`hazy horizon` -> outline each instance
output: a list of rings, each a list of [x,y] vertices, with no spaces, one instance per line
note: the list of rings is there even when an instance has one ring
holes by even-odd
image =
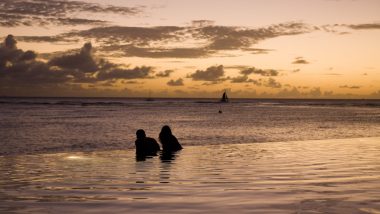
[[[219,101],[221,97],[170,97],[148,96],[129,96],[131,97],[125,96],[14,96],[0,95],[0,98],[20,98],[20,99],[24,98],[28,99],[29,98],[33,99],[34,98],[53,98],[51,99],[60,98],[64,99],[66,98],[71,99],[69,98],[80,99],[88,99],[86,98],[93,99],[91,98],[98,99],[96,98],[103,99],[145,99],[149,98],[158,99],[201,99],[214,100]],[[229,97],[229,100],[233,102],[233,100],[256,100],[254,99],[261,100],[354,100],[352,101],[359,100],[357,101],[364,100],[373,100],[375,101],[380,100],[380,98],[323,98],[325,97],[317,98],[312,98],[294,97],[296,98],[289,97],[283,98],[285,97],[233,97]]]

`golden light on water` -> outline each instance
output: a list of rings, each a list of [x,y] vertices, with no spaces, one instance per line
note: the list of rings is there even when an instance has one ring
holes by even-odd
[[[72,155],[68,156],[67,155],[66,159],[73,160],[80,160],[89,159],[82,156]]]

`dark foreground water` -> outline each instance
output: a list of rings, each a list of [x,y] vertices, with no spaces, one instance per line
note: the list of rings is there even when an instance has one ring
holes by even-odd
[[[299,140],[350,138],[359,137],[380,137],[380,100],[239,100],[233,99],[231,103],[219,104],[216,100],[194,99],[157,99],[153,101],[147,101],[143,99],[69,98],[0,98],[0,155],[50,153],[69,151],[96,151],[118,149],[130,149],[134,147],[135,133],[137,129],[145,129],[148,136],[157,138],[162,126],[166,124],[171,126],[174,133],[185,147],[191,145],[200,145],[265,142]],[[217,113],[220,107],[224,113]]]
[[[226,144],[207,146],[188,146],[173,157],[162,160],[158,156],[141,161],[136,161],[133,150],[125,150],[28,155],[0,156],[0,213],[282,213],[380,213],[380,137],[373,138],[268,143],[234,144]]]

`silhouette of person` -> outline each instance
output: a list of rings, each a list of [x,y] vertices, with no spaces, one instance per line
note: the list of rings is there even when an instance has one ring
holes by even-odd
[[[165,153],[178,151],[184,148],[182,148],[182,147],[175,136],[173,135],[169,126],[165,125],[166,126],[163,126],[159,135],[159,140],[162,145],[163,152]]]
[[[136,151],[136,155],[138,156],[142,156],[157,155],[157,153],[160,149],[160,147],[156,140],[152,138],[148,137],[146,137],[145,131],[141,129],[139,129],[138,131],[137,129],[136,136],[137,138],[135,142]]]

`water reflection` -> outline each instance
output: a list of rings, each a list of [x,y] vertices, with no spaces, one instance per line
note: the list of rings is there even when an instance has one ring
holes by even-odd
[[[176,156],[179,155],[180,151],[174,152],[166,152],[162,151],[158,154],[160,155],[146,155],[136,154],[135,158],[136,160],[136,162],[146,161],[147,159],[151,159],[156,157],[159,156],[159,159],[163,162],[171,163],[171,162],[175,160]],[[74,159],[79,159],[79,157],[71,156],[67,158]]]
[[[161,153],[157,156],[149,156],[141,160],[136,157],[133,150],[121,151],[106,151],[102,152],[0,157],[0,213],[16,212],[62,213],[68,210],[79,213],[86,212],[89,207],[83,204],[96,204],[96,211],[118,213],[145,213],[149,212],[164,213],[170,208],[173,213],[183,212],[240,213],[294,213],[298,212],[359,213],[369,210],[374,213],[379,212],[380,184],[380,138],[369,138],[361,140],[353,139],[299,142],[226,145],[191,147],[176,153]],[[61,206],[50,206],[57,203]]]
[[[173,152],[167,151],[162,151],[160,154],[160,158],[161,162],[160,167],[160,183],[165,184],[165,183],[169,184],[171,179],[171,175],[172,167],[175,161],[177,156],[182,152],[182,150],[180,151]]]
[[[153,164],[154,159],[158,157],[159,158],[161,163],[160,164],[158,169],[159,171],[159,178],[158,182],[161,183],[170,183],[170,176],[171,166],[175,161],[177,156],[180,155],[181,151],[173,152],[167,152],[161,151],[158,156],[138,155],[136,153],[136,163],[135,168],[136,166],[136,171],[137,173],[138,171],[139,177],[136,181],[137,184],[144,184],[147,179],[148,181],[152,180],[152,176],[155,176],[152,167],[154,167],[154,162]],[[155,180],[154,177],[153,180]]]
[[[145,161],[148,159],[150,159],[155,157],[158,155],[148,155],[136,154],[135,158],[136,162],[140,162]]]
[[[174,161],[177,155],[178,155],[182,152],[180,151],[174,152],[166,151],[162,151],[160,154],[160,160],[164,163],[170,163]]]

